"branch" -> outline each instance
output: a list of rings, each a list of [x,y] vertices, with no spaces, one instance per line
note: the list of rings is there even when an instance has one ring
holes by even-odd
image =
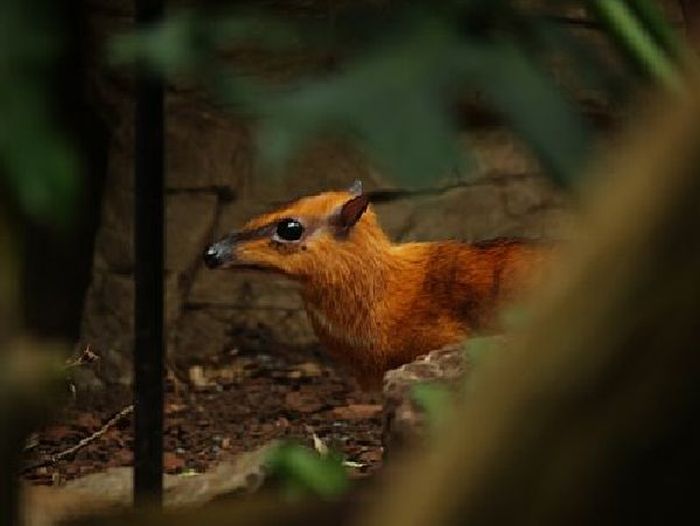
[[[54,455],[51,455],[39,462],[24,468],[23,473],[29,472],[41,467],[52,465],[64,458],[73,454],[96,440],[102,436],[112,427],[124,418],[133,412],[134,406],[132,404],[127,406],[117,413],[104,424],[100,429],[89,436],[82,439],[75,445]]]

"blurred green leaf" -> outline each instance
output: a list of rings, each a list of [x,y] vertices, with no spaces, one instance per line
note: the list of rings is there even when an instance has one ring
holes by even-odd
[[[648,30],[659,46],[670,56],[676,60],[681,59],[686,51],[677,33],[670,24],[666,18],[662,10],[656,2],[652,0],[635,0],[629,3],[629,5],[644,27]]]
[[[133,64],[139,62],[147,67],[168,75],[190,72],[196,72],[207,68],[217,57],[218,52],[238,43],[253,44],[274,50],[299,44],[299,37],[291,25],[258,12],[223,12],[205,13],[200,10],[182,9],[164,19],[161,23],[117,36],[111,42],[109,49],[109,58],[115,64]]]
[[[411,396],[415,401],[423,410],[426,417],[429,430],[434,433],[451,415],[454,405],[454,397],[449,388],[441,384],[430,382],[424,382],[413,386],[411,392]]]
[[[667,53],[655,40],[654,34],[668,43],[668,29],[662,26],[662,17],[654,15],[649,9],[643,11],[646,17],[644,23],[638,18],[628,4],[623,0],[591,0],[589,3],[593,12],[606,24],[608,31],[613,38],[626,53],[628,57],[638,65],[640,69],[672,91],[678,91],[682,86],[680,72]],[[652,28],[646,27],[645,23]]]
[[[189,11],[184,11],[170,16],[163,22],[154,27],[142,28],[133,32],[119,36],[113,40],[110,49],[110,57],[115,64],[127,64],[139,61],[146,66],[168,74],[173,74],[190,69],[206,58],[210,48],[206,20],[197,13]]]
[[[551,78],[511,42],[504,40],[465,40],[454,34],[446,21],[423,16],[400,42],[386,48],[350,67],[338,76],[322,81],[306,83],[292,92],[273,98],[262,111],[264,118],[258,139],[261,151],[273,165],[281,165],[311,136],[326,132],[344,133],[360,141],[374,160],[400,183],[414,186],[431,182],[464,165],[463,154],[458,145],[456,127],[451,119],[452,107],[460,91],[470,86],[477,87],[531,147],[559,182],[567,185],[572,182],[585,164],[590,140],[588,125]]]
[[[590,132],[587,124],[562,91],[544,71],[512,43],[502,40],[482,49],[478,65],[474,67],[473,82],[480,87],[484,95],[503,115],[512,127],[535,152],[557,182],[566,186],[571,185],[585,166],[590,144]]]
[[[612,100],[622,104],[630,94],[629,76],[624,68],[609,67],[609,59],[601,46],[591,45],[591,30],[572,31],[570,27],[544,17],[529,17],[521,25],[527,33],[527,39],[535,46],[536,60],[546,64],[555,61],[557,70],[563,72],[556,75],[559,79],[563,73],[568,79],[576,80],[575,88],[610,96]]]
[[[511,331],[516,330],[526,325],[530,321],[531,315],[531,311],[521,305],[513,304],[501,310],[500,315],[500,320],[502,325],[506,330]]]
[[[22,210],[38,220],[52,224],[66,223],[73,212],[79,187],[78,164],[75,154],[53,123],[49,102],[51,95],[47,80],[52,62],[61,43],[60,35],[50,22],[52,4],[38,1],[31,4],[20,0],[8,0],[0,4],[0,38],[6,41],[0,47],[0,113],[3,117],[0,126],[0,175],[3,185]]]
[[[322,456],[312,449],[303,446],[290,443],[284,443],[271,451],[266,464],[271,474],[278,477],[282,481],[283,486],[290,496],[313,495],[328,499],[337,497],[343,494],[349,487],[350,482],[341,456],[331,453]]]
[[[494,336],[485,336],[483,337],[473,337],[468,339],[465,343],[464,348],[467,361],[470,367],[477,366],[483,357],[503,347],[504,341],[502,337]]]
[[[47,129],[41,129],[39,120],[34,130],[15,126],[15,132],[10,138],[0,131],[0,149],[6,169],[4,173],[7,185],[22,209],[36,219],[54,224],[64,223],[71,218],[79,188],[79,181],[77,177],[78,167],[75,157],[67,145],[54,133]]]
[[[233,11],[214,16],[192,11],[181,11],[159,26],[122,37],[114,46],[115,57],[122,61],[140,60],[166,72],[194,71],[228,106],[257,120],[257,144],[263,161],[274,172],[311,139],[330,134],[347,138],[360,145],[379,168],[407,187],[435,184],[436,180],[464,169],[466,158],[458,137],[454,106],[476,89],[534,151],[552,178],[567,187],[585,170],[593,131],[544,64],[549,52],[569,54],[571,67],[579,71],[581,80],[602,93],[627,92],[614,84],[603,61],[595,59],[596,48],[556,29],[547,16],[533,16],[532,10],[508,1],[456,0],[438,5],[425,1],[387,8],[348,9],[333,5],[328,7],[327,18],[302,17],[291,22]],[[224,46],[248,41],[271,45],[283,52],[290,46],[309,45],[331,50],[342,59],[343,68],[275,88],[231,72],[217,54]],[[679,73],[654,47],[654,41],[620,0],[588,0],[588,4],[601,6],[624,45],[632,46],[639,58],[649,62],[668,83]],[[674,34],[653,11],[641,8],[640,16],[654,26],[657,39],[671,45]]]
[[[456,128],[449,115],[446,96],[451,86],[451,74],[454,70],[458,43],[446,23],[430,17],[423,17],[408,28],[405,39],[394,41],[352,65],[339,74],[328,79],[304,82],[289,92],[281,92],[264,102],[258,110],[263,117],[257,140],[266,162],[278,168],[302,145],[315,135],[334,133],[350,137],[360,142],[375,161],[401,183],[414,186],[442,175],[461,165],[463,160],[455,138]]]
[[[478,366],[483,357],[496,352],[504,347],[504,338],[500,336],[478,336],[469,338],[463,343],[463,348],[467,372],[464,377],[464,385],[451,386],[447,384],[434,382],[425,382],[414,385],[411,390],[411,397],[422,409],[425,414],[429,431],[433,433],[439,432],[443,422],[449,420],[453,415],[457,395],[463,394],[463,388],[470,386],[472,378],[478,373]]]

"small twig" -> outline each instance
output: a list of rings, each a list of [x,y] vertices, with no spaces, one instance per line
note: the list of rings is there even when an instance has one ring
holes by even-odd
[[[77,357],[67,360],[64,366],[65,370],[81,366],[88,363],[92,363],[98,360],[99,356],[91,350],[90,344],[87,344],[85,348]]]
[[[39,462],[29,466],[22,470],[26,473],[38,468],[54,464],[62,459],[75,453],[82,448],[93,442],[102,436],[112,427],[121,420],[133,412],[133,404],[127,406],[117,413],[104,424],[100,429],[89,436],[82,439],[76,444],[67,449],[51,455]]]
[[[330,453],[330,449],[326,444],[315,432],[313,428],[309,425],[305,425],[305,430],[311,434],[312,439],[315,451],[322,457],[327,457]],[[342,465],[347,468],[353,468],[357,469],[362,468],[366,466],[366,464],[348,460],[343,460]]]
[[[75,384],[70,379],[69,370],[76,368],[81,367],[87,364],[92,364],[100,359],[99,355],[92,351],[89,342],[83,351],[76,357],[66,360],[63,369],[68,379],[69,387],[73,399],[77,398],[77,390]]]
[[[309,425],[305,425],[305,430],[306,428],[307,433],[311,434],[312,439],[314,448],[320,456],[327,456],[329,452],[327,445],[323,441],[315,432],[313,428]]]
[[[27,439],[24,446],[23,451],[26,452],[30,451],[39,445],[38,434],[39,433],[32,433]]]

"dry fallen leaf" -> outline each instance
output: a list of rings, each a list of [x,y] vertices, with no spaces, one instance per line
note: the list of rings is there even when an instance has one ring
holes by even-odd
[[[189,379],[192,385],[196,387],[205,387],[209,384],[204,374],[204,370],[202,366],[197,365],[189,368],[188,373]]]
[[[329,451],[327,446],[314,431],[311,426],[306,425],[305,427],[307,431],[311,434],[314,448],[319,454],[319,455],[324,456],[328,455]]]

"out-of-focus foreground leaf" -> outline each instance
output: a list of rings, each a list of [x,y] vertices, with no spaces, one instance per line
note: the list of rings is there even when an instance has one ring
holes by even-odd
[[[649,5],[638,6],[636,12],[631,6],[637,2],[628,3],[624,0],[592,0],[588,3],[591,9],[608,28],[608,32],[627,56],[645,74],[657,80],[668,89],[678,91],[682,85],[681,74],[669,53],[680,54],[678,40],[672,37],[673,33],[660,12]]]
[[[349,479],[341,457],[332,453],[321,455],[306,447],[291,443],[286,443],[279,446],[271,452],[266,464],[271,474],[279,479],[288,495],[292,497],[307,495],[314,495],[323,498],[333,498],[341,495],[349,488]]]
[[[190,11],[174,15],[160,26],[122,38],[115,50],[120,61],[142,60],[166,73],[199,70],[207,73],[200,76],[229,105],[258,119],[258,144],[262,159],[275,168],[284,164],[298,149],[313,138],[331,133],[350,138],[361,145],[378,166],[402,184],[415,186],[430,183],[464,165],[463,152],[458,142],[454,108],[466,94],[478,91],[535,152],[552,178],[569,186],[585,168],[591,145],[591,131],[567,93],[542,63],[547,52],[569,53],[588,81],[597,81],[597,89],[605,89],[603,73],[591,72],[591,66],[604,67],[602,62],[586,58],[597,53],[592,44],[588,52],[571,39],[546,30],[547,17],[534,14],[531,10],[507,1],[444,2],[438,6],[425,2],[364,11],[361,18],[330,6],[342,45],[342,67],[276,89],[231,71],[225,61],[216,55],[229,42],[256,42],[268,47],[272,41],[281,51],[293,44],[333,48],[333,31],[298,21],[287,23],[233,11],[212,18]],[[682,55],[679,40],[658,9],[647,1],[632,5],[624,0],[589,0],[584,3],[597,12],[613,38],[632,63],[643,66],[653,79],[670,88],[680,87],[680,72],[672,57]],[[362,41],[353,43],[352,34],[361,35]]]
[[[443,423],[453,416],[454,404],[454,397],[452,392],[447,386],[436,383],[420,383],[412,387],[411,396],[424,412],[427,420],[428,427],[431,433],[435,433]]]
[[[684,58],[686,50],[676,32],[665,18],[664,14],[658,4],[653,0],[635,0],[629,3],[631,8],[659,45],[675,60],[680,60]]]
[[[324,133],[334,133],[357,139],[377,163],[402,183],[416,185],[442,175],[460,164],[460,154],[455,138],[456,129],[449,115],[449,91],[460,78],[456,76],[461,61],[459,40],[444,21],[426,16],[407,25],[404,38],[394,40],[345,68],[339,74],[322,79],[304,82],[288,92],[281,92],[262,102],[258,110],[264,118],[257,138],[264,157],[276,165],[283,164],[306,140]]]
[[[484,94],[504,116],[514,130],[519,133],[549,170],[549,174],[558,182],[567,185],[573,183],[585,166],[590,140],[588,126],[567,98],[565,94],[542,69],[513,44],[504,41],[494,43],[484,49],[474,73],[474,82],[483,90]]]
[[[54,125],[49,107],[50,87],[47,77],[60,44],[60,39],[52,23],[51,10],[54,4],[44,1],[7,0],[0,3],[0,113],[2,117],[0,124],[0,188],[7,188],[22,210],[36,219],[58,223],[68,219],[73,209],[78,188],[78,164],[74,153]]]
[[[175,12],[160,24],[115,37],[110,47],[110,60],[115,64],[127,64],[139,61],[144,65],[169,75],[183,73],[197,73],[210,67],[217,51],[221,51],[234,44],[252,44],[271,49],[279,49],[298,44],[299,36],[291,25],[259,12],[239,12],[233,13],[226,11],[208,13],[191,9],[185,9]]]
[[[356,54],[347,49],[345,55],[351,57],[342,68],[297,81],[290,85],[273,87],[233,73],[223,59],[216,68],[215,51],[227,38],[201,37],[212,32],[208,21],[191,13],[176,15],[151,31],[123,37],[116,49],[119,60],[144,61],[166,73],[193,69],[198,60],[210,61],[205,76],[221,98],[238,110],[258,118],[258,144],[263,161],[276,168],[286,162],[306,141],[330,133],[350,138],[363,147],[373,161],[397,181],[410,186],[428,184],[465,166],[453,109],[465,95],[478,91],[525,138],[559,182],[570,182],[580,168],[589,143],[588,129],[580,115],[551,77],[521,50],[516,38],[490,27],[506,11],[517,20],[518,10],[507,11],[507,2],[481,3],[473,16],[483,17],[486,25],[478,31],[465,24],[459,8],[397,7],[395,16],[371,26],[382,34],[372,37],[373,45]],[[245,36],[244,20],[229,23]],[[241,39],[233,30],[225,36]]]
[[[446,524],[591,524],[694,523],[700,518],[696,502],[700,431],[697,416],[700,405],[700,362],[697,314],[700,309],[700,243],[697,205],[700,197],[700,86],[697,79],[682,97],[668,97],[616,143],[590,190],[584,197],[578,228],[532,304],[530,320],[499,360],[485,360],[469,394],[435,445],[434,453],[419,459],[387,488],[380,504],[360,523],[366,526]]]

